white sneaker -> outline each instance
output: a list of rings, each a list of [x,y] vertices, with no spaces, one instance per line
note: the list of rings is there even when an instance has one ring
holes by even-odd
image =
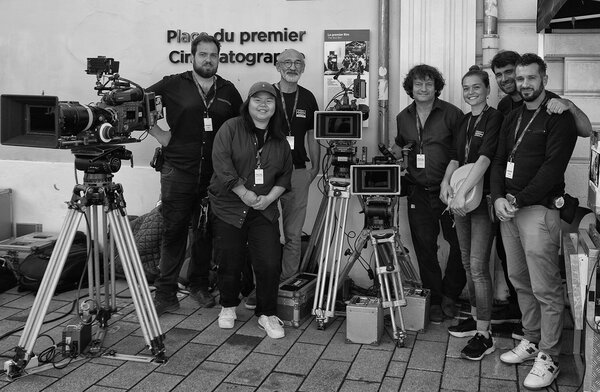
[[[236,318],[237,320],[236,311],[236,307],[222,307],[222,308],[219,314],[218,320],[218,324],[220,328],[225,329],[232,329],[234,326]]]
[[[532,359],[536,358],[539,350],[534,344],[525,339],[522,339],[518,346],[509,351],[504,353],[500,356],[500,360],[505,363],[510,364],[519,364]]]
[[[549,355],[542,352],[539,352],[535,360],[535,362],[531,370],[525,379],[523,384],[526,388],[537,389],[544,388],[550,386],[558,376],[559,368]]]
[[[269,337],[275,339],[284,338],[285,334],[283,326],[285,324],[276,316],[271,316],[261,315],[258,320],[259,328],[264,329]]]

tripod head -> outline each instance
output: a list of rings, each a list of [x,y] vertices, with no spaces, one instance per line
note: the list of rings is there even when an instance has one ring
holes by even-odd
[[[121,160],[130,160],[133,168],[133,155],[131,151],[120,145],[99,145],[95,146],[89,146],[73,148],[72,152],[75,156],[75,166],[77,170],[80,170],[87,174],[111,174],[117,172],[121,167]]]

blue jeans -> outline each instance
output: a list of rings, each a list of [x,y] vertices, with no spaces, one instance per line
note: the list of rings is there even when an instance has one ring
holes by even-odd
[[[418,262],[420,275],[424,287],[431,290],[431,305],[440,305],[443,295],[457,301],[465,285],[466,281],[465,271],[462,265],[460,249],[451,217],[448,213],[442,213],[446,207],[439,198],[439,190],[427,190],[419,186],[414,186],[408,197],[408,214],[411,236]],[[437,241],[440,230],[440,224],[445,241],[449,242],[450,250],[444,276],[442,279],[442,271],[437,257],[438,247]]]
[[[310,184],[310,179],[309,172],[303,168],[293,170],[291,183],[292,189],[280,197],[281,208],[282,212],[282,223],[285,240],[282,259],[282,270],[281,279],[284,280],[291,277],[297,273],[301,259],[301,242],[302,230],[304,225]]]
[[[257,305],[255,315],[275,315],[277,310],[277,301],[281,271],[281,245],[279,239],[279,225],[278,220],[271,222],[259,211],[249,209],[246,219],[241,228],[228,224],[214,215],[212,220],[215,256],[215,260],[218,267],[218,285],[220,293],[220,304],[224,307],[236,307],[240,302],[239,296],[241,288],[241,276],[244,269],[248,252],[255,276]]]
[[[189,230],[191,222],[193,228],[191,239],[191,256],[188,276],[190,281],[190,289],[195,290],[200,288],[207,289],[208,285],[208,272],[210,267],[212,255],[212,239],[198,235],[197,229],[201,198],[206,195],[206,186],[198,185],[198,177],[178,170],[165,163],[161,171],[161,210],[163,221],[161,251],[161,257],[159,265],[160,275],[155,281],[156,297],[168,301],[175,301],[178,288],[178,280],[185,256]]]
[[[560,354],[560,339],[563,327],[564,294],[559,266],[560,222],[559,211],[550,209],[539,205],[520,208],[512,220],[505,222],[501,222],[501,230],[506,252],[509,277],[514,286],[517,293],[519,305],[522,313],[522,322],[525,339],[538,344],[540,350],[553,357]]]
[[[471,306],[477,308],[476,319],[483,321],[491,321],[491,315],[493,295],[492,280],[490,272],[490,255],[495,232],[495,228],[488,215],[487,206],[484,200],[478,208],[465,216],[454,215],[457,235],[460,246],[463,266],[465,270],[470,302]]]

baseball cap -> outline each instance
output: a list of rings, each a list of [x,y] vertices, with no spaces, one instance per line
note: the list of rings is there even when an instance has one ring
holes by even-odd
[[[265,92],[269,93],[275,97],[276,97],[276,93],[274,88],[270,83],[264,82],[255,82],[250,88],[248,93],[248,97],[250,97],[258,93],[259,92]]]

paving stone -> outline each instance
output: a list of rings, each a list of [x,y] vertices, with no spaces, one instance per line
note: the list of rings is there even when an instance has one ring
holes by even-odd
[[[177,327],[201,331],[203,330],[216,320],[218,319],[218,315],[220,311],[220,307],[215,307],[211,308],[201,308],[186,318],[177,325]]]
[[[164,364],[156,371],[172,374],[182,375],[185,376],[191,372],[215,350],[215,346],[197,344],[193,343],[188,343],[173,354],[169,356],[168,362]]]
[[[119,367],[102,379],[98,381],[96,385],[105,387],[124,388],[128,389],[133,387],[150,373],[154,371],[158,368],[157,364],[151,363],[144,363],[132,361],[126,361]]]
[[[390,377],[403,378],[407,367],[407,363],[406,362],[394,361],[390,361],[386,373],[386,378]]]
[[[452,320],[446,320],[439,324],[429,323],[426,328],[424,332],[419,332],[417,335],[417,340],[422,340],[442,342],[447,342],[449,334],[447,330],[449,326],[453,325],[456,322]]]
[[[352,362],[355,358],[361,347],[361,344],[350,344],[346,342],[345,334],[337,332],[333,337],[327,346],[321,357],[323,359],[328,359],[335,360]]]
[[[169,331],[164,342],[165,347],[167,352],[171,353],[175,352],[190,342],[198,333],[198,331],[187,329],[180,328],[176,327]]]
[[[173,391],[178,392],[188,391],[192,392],[196,392],[199,390],[199,386],[202,386],[202,390],[210,391],[217,387],[229,374],[234,369],[235,365],[209,361],[205,361],[199,366],[193,372],[174,388]]]
[[[402,379],[398,378],[389,377],[385,377],[382,383],[381,384],[379,391],[382,392],[395,392],[399,391],[401,385]]]
[[[350,366],[350,364],[346,362],[323,360],[319,360],[315,365],[300,387],[300,391],[320,392],[337,391],[344,380],[344,378]]]
[[[209,360],[214,361],[236,364],[240,363],[260,342],[263,339],[252,336],[247,336],[238,334],[234,334],[229,339],[210,355]]]
[[[109,387],[103,386],[95,385],[91,387],[87,389],[86,388],[86,392],[121,392],[124,390],[122,389]]]
[[[408,364],[408,368],[415,369],[435,371],[442,372],[445,358],[446,346],[434,341],[417,340],[413,350]]]
[[[266,336],[266,332],[258,326],[258,318],[252,317],[239,328],[236,332],[237,333],[248,336],[253,336],[262,338]],[[284,330],[286,333],[288,328],[284,328]]]
[[[482,377],[480,380],[480,384],[479,391],[494,391],[511,392],[515,392],[519,391],[516,381],[506,380],[491,379]],[[562,387],[560,391],[563,391]]]
[[[469,338],[459,338],[449,335],[446,356],[450,358],[454,358],[457,359],[461,358],[461,351],[468,343]]]
[[[461,359],[447,358],[442,379],[442,388],[452,390],[457,390],[471,392],[477,392],[479,388],[479,378],[480,362]]]
[[[379,390],[380,384],[379,382],[372,382],[364,381],[350,380],[346,379],[339,390],[341,392],[376,392]]]
[[[88,388],[104,377],[115,369],[114,367],[88,363],[85,363],[56,382],[54,383],[44,390],[49,392],[54,391],[58,391],[62,392],[67,391],[82,391]]]
[[[252,392],[256,389],[254,387],[241,385],[232,384],[226,383],[224,383],[220,385],[213,391],[218,392]]]
[[[234,328],[230,329],[220,329],[216,320],[206,328],[198,335],[191,341],[194,343],[206,344],[215,345],[220,345],[228,339],[241,327],[243,323],[239,321],[239,320],[235,322]]]
[[[259,345],[254,349],[254,352],[258,352],[268,354],[284,356],[292,346],[297,340],[303,331],[299,329],[293,328],[286,328],[285,333],[285,337],[281,339],[273,339],[267,338],[263,339]]]
[[[259,392],[273,391],[282,392],[292,392],[297,391],[304,378],[301,376],[276,372],[272,372],[268,376],[263,383],[257,390]]]
[[[279,372],[283,372],[287,373],[305,375],[309,373],[323,351],[324,347],[316,344],[296,343],[292,347],[279,363],[275,370]]]
[[[16,308],[16,306],[13,306],[12,302],[17,300],[21,298],[24,294],[14,293],[10,290],[8,291],[0,294],[0,306],[4,306],[12,308]]]
[[[352,365],[346,378],[354,380],[365,381],[380,383],[385,375],[388,363],[393,353],[385,351],[369,349],[363,346]]]
[[[486,356],[481,362],[481,377],[505,380],[516,380],[516,369],[515,365],[509,365],[505,364],[500,361],[500,355],[505,351],[496,349],[492,354]]]
[[[412,348],[401,347],[397,347],[394,352],[393,355],[392,359],[396,361],[408,362],[410,359],[412,352]]]
[[[19,378],[12,381],[0,384],[2,392],[23,392],[40,391],[52,384],[56,382],[58,379],[53,377],[49,377],[42,375],[38,374],[34,374]],[[3,380],[5,379],[3,376]]]
[[[133,388],[127,392],[144,392],[161,390],[166,391],[174,390],[172,389],[183,381],[183,377],[175,375],[160,373],[154,373],[150,374],[139,383]],[[196,385],[196,389],[187,389],[191,391],[193,390],[198,391],[197,387]]]
[[[439,390],[441,379],[441,373],[414,369],[407,369],[406,373],[399,391],[402,392],[430,392]]]
[[[5,306],[1,306],[0,309],[0,320],[10,319],[10,317],[20,312],[21,312],[21,310],[16,308],[13,308]],[[16,321],[22,321],[20,320],[13,320]]]
[[[259,386],[266,378],[280,360],[282,357],[257,353],[252,353],[243,360],[227,378],[225,381],[234,384],[241,384],[253,386]]]
[[[337,318],[332,321],[331,318],[329,324],[325,330],[318,330],[316,323],[314,323],[306,328],[298,340],[299,342],[316,344],[327,345],[336,333],[342,322],[341,318]]]

